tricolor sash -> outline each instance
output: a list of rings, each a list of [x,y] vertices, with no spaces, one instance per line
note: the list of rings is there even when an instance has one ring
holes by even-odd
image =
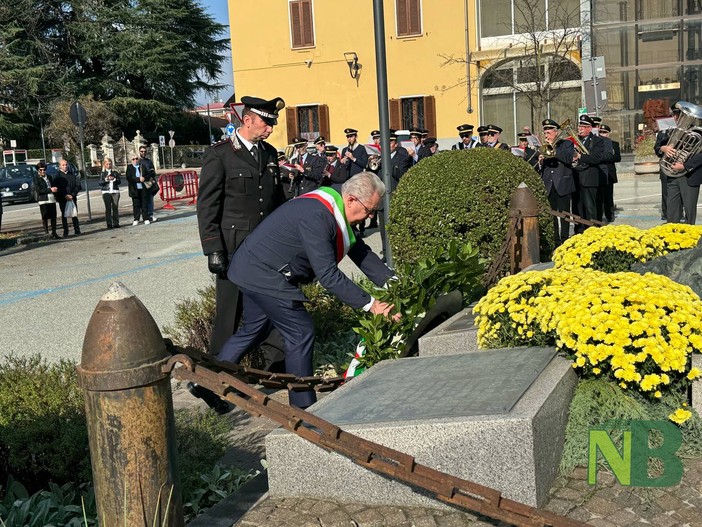
[[[318,189],[299,196],[299,198],[311,198],[321,202],[334,217],[336,222],[336,258],[338,264],[355,243],[356,239],[345,215],[344,205],[342,197],[338,192],[329,187],[322,187]]]

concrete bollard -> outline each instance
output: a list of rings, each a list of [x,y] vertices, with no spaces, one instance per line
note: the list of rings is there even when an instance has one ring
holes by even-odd
[[[535,197],[526,184],[522,182],[514,192],[510,201],[509,214],[510,228],[513,232],[510,241],[509,249],[511,268],[511,273],[514,274],[529,266],[540,262],[539,223],[539,205]],[[522,217],[521,228],[518,226],[518,216]]]
[[[182,501],[176,464],[174,412],[169,375],[161,372],[161,367],[169,357],[157,325],[144,305],[122,283],[113,283],[97,305],[88,325],[84,339],[81,364],[78,368],[79,382],[84,391],[92,468],[99,523],[104,526],[142,526],[183,527]]]

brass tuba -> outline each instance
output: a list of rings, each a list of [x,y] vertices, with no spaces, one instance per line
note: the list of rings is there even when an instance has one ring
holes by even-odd
[[[698,153],[702,150],[702,107],[684,101],[680,101],[675,104],[675,108],[680,109],[680,115],[675,128],[671,133],[667,145],[674,147],[675,153],[670,156],[666,154],[660,161],[660,167],[662,172],[669,177],[679,177],[684,173],[674,171],[672,167],[677,162],[683,163],[690,157]]]
[[[551,158],[556,156],[556,144],[561,140],[569,140],[574,143],[575,148],[581,154],[589,154],[588,150],[574,131],[571,124],[570,119],[566,119],[560,126],[561,131],[552,143],[546,143],[543,145],[539,146],[538,150],[539,154],[545,158]],[[568,136],[563,138],[564,133]]]

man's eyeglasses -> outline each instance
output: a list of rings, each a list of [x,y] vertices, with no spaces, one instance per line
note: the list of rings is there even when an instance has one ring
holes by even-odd
[[[483,132],[479,133],[479,136],[486,136],[489,134],[486,132]]]
[[[354,196],[357,202],[361,204],[364,209],[366,213],[366,215],[371,216],[377,214],[378,210],[376,209],[370,209],[358,198]]]
[[[39,168],[38,170],[37,168],[38,172],[44,172],[47,170],[43,168]]]
[[[485,135],[491,136],[495,136],[497,134],[494,132],[489,132]]]

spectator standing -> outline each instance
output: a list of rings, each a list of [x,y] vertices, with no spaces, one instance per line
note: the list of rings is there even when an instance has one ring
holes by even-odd
[[[66,212],[66,207],[68,203],[72,203],[76,214],[77,214],[77,198],[78,194],[81,189],[80,182],[76,174],[69,172],[68,162],[62,158],[59,162],[59,169],[53,181],[54,185],[57,189],[55,195],[61,211],[61,215],[63,231],[63,238],[68,238],[68,224]],[[72,215],[71,218],[75,237],[81,234],[78,217]]]
[[[141,218],[146,226],[150,224],[148,213],[148,190],[144,183],[145,179],[141,173],[142,167],[138,157],[134,156],[129,166],[127,166],[126,175],[129,195],[132,200],[133,210],[133,221],[132,225],[135,226],[139,224]]]
[[[119,173],[113,169],[113,161],[109,158],[104,158],[102,165],[102,171],[100,176],[99,183],[102,189],[102,197],[104,202],[106,222],[108,229],[116,228],[120,228],[119,219],[119,213],[118,208],[120,197],[120,193],[119,186],[121,182]]]
[[[241,296],[238,286],[228,280],[226,275],[231,257],[246,238],[269,214],[285,201],[278,162],[278,154],[274,147],[266,142],[277,122],[279,112],[286,105],[280,96],[269,100],[245,96],[240,99],[243,104],[242,123],[232,136],[208,148],[204,154],[198,194],[197,211],[199,233],[203,252],[207,256],[208,270],[216,276],[216,310],[209,351],[213,355],[217,355],[228,338],[232,336],[239,325],[242,313]],[[266,363],[266,369],[276,370],[283,359],[283,344],[278,332],[272,332],[261,346]],[[196,384],[188,387],[193,395],[202,398],[218,412],[225,410],[220,399]]]
[[[56,230],[57,222],[57,210],[56,212],[57,201],[54,193],[59,190],[54,184],[52,179],[46,172],[46,166],[43,162],[39,162],[36,167],[39,174],[34,177],[34,188],[36,193],[45,234],[49,234],[49,222],[51,226],[51,237],[55,239],[59,238]]]
[[[315,279],[343,302],[354,308],[397,319],[400,315],[389,315],[394,306],[375,299],[339,270],[338,263],[347,255],[377,286],[382,286],[393,274],[361,239],[355,239],[350,226],[363,222],[377,211],[386,188],[374,173],[364,172],[353,177],[342,185],[341,194],[328,186],[287,202],[273,213],[250,235],[235,254],[228,272],[229,279],[240,287],[243,294],[244,314],[242,326],[226,343],[218,356],[219,360],[237,363],[260,341],[271,323],[284,335],[286,372],[303,377],[313,374],[314,323],[303,305],[306,299],[299,286]],[[316,401],[314,390],[288,392],[290,404],[305,409]]]
[[[146,146],[139,146],[139,163],[141,167],[140,173],[147,188],[148,192],[146,193],[147,205],[147,211],[146,209],[147,216],[150,222],[155,222],[156,220],[153,214],[154,204],[154,194],[150,192],[151,186],[157,182],[156,173],[153,162],[147,157],[146,158],[147,150]]]

